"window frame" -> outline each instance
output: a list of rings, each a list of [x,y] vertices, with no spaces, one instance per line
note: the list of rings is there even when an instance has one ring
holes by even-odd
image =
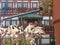
[[[10,20],[5,20],[5,25],[5,26],[9,26],[10,24]],[[9,21],[9,25],[6,25],[8,23],[6,21]]]
[[[45,26],[49,26],[49,20],[44,20],[44,23]],[[46,21],[48,21],[48,24],[45,22]]]
[[[2,2],[1,7],[2,8],[4,8],[3,4],[4,5],[3,3],[6,3],[7,6],[7,3],[6,2]]]
[[[4,4],[2,3],[6,3],[6,9],[7,7],[7,3],[5,2],[1,2],[1,5],[2,11],[1,11],[3,14],[4,10],[4,5],[3,7]],[[7,14],[7,9],[6,12]]]
[[[13,25],[17,25],[17,20],[14,20],[13,19],[11,24]],[[14,21],[14,23],[12,22]]]
[[[22,2],[17,2],[17,8],[21,8],[22,8]],[[18,7],[19,3],[21,3],[21,7],[20,6]]]
[[[29,2],[24,2],[23,5],[24,8],[28,8],[28,3]],[[25,5],[26,3],[27,5]],[[24,5],[24,3],[25,3],[25,4]]]
[[[38,4],[37,2],[32,2],[32,8],[37,8]],[[33,5],[36,4],[36,7]]]
[[[13,2],[7,2],[12,4],[12,7],[11,7],[7,4],[8,9],[9,8],[13,8]]]

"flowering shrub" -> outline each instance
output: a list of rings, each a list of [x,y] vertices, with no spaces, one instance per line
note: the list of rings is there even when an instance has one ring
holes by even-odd
[[[12,25],[7,28],[0,28],[0,35],[2,39],[3,37],[3,44],[6,45],[10,45],[8,44],[13,45],[25,45],[23,44],[32,45],[29,43],[31,43],[36,42],[32,40],[35,38],[33,37],[37,35],[38,36],[37,34],[41,34],[41,33],[45,34],[45,33],[42,29],[42,27],[38,27],[40,26],[36,27],[32,26],[34,25],[29,25],[23,30],[25,31],[20,30],[23,28],[19,27],[19,29],[16,27]],[[27,42],[26,43],[26,41],[27,41]],[[31,41],[32,41],[33,42],[31,42]]]

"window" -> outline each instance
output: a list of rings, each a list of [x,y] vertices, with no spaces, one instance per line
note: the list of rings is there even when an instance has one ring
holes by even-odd
[[[8,20],[6,20],[6,26],[10,26],[10,21]]]
[[[28,8],[28,3],[26,2],[24,2],[24,8]]]
[[[8,8],[13,8],[13,3],[12,2],[8,2]]]
[[[25,1],[29,1],[27,0],[22,0]]]
[[[15,20],[13,20],[12,23],[12,25],[17,25],[17,21]]]
[[[13,0],[8,0],[9,3],[9,1],[13,2]]]
[[[18,8],[21,8],[22,7],[22,3],[20,2],[18,2],[17,5]]]
[[[1,8],[2,10],[1,6],[1,2],[0,5],[0,15],[1,13]]]
[[[32,7],[34,8],[37,8],[37,3],[32,3]]]
[[[50,40],[48,39],[41,39],[41,43],[44,44],[50,44]]]
[[[31,0],[34,1],[38,1],[36,0]]]
[[[6,2],[6,0],[2,0],[2,2]]]
[[[3,20],[2,25],[5,26],[5,21],[4,22]]]
[[[19,1],[23,1],[21,0],[16,0]]]
[[[49,21],[48,20],[44,20],[44,23],[45,25],[49,25]]]
[[[0,4],[0,10],[1,8],[1,2]]]
[[[4,13],[4,16],[7,12],[6,8],[7,10],[6,6],[6,2],[2,2],[2,6],[1,4],[2,8],[2,12]]]
[[[42,24],[44,24],[44,20],[42,20]]]
[[[6,7],[6,2],[3,2],[2,4],[2,8]]]

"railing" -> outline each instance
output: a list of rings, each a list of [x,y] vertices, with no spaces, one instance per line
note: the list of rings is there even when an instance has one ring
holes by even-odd
[[[45,27],[44,31],[48,34],[54,34],[54,26],[50,26],[49,28],[49,26],[45,26]]]
[[[29,12],[27,11],[38,9],[36,8],[7,8],[7,14],[5,15],[15,15],[22,12]],[[4,13],[2,9],[0,9],[0,15],[4,15]]]
[[[7,8],[6,13],[6,15],[16,15],[18,13],[17,10],[18,9],[15,9],[11,8],[13,9]],[[0,15],[4,15],[4,13],[2,9],[0,11]]]

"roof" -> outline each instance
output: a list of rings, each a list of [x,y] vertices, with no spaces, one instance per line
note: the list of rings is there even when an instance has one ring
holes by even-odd
[[[16,17],[20,17],[27,18],[25,17],[29,18],[34,18],[32,17],[36,18],[40,18],[42,16],[37,16],[36,12],[39,12],[39,10],[34,10],[32,11],[27,12],[23,13],[22,13],[12,16],[11,16],[7,18],[2,19],[4,20]],[[36,14],[31,14],[34,13]],[[25,16],[25,15],[26,15],[27,16]]]
[[[19,17],[21,18],[41,18],[43,17],[35,13],[29,13],[31,14],[26,14]]]

